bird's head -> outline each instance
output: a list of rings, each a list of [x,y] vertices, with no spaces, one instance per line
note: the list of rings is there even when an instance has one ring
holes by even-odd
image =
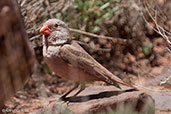
[[[71,40],[70,34],[69,33],[69,29],[67,25],[68,24],[66,24],[62,21],[58,19],[49,19],[49,20],[45,22],[40,30],[40,33],[42,33],[46,41],[47,39],[49,43],[50,41],[50,43],[55,45],[56,44],[65,43],[69,41],[70,40]]]

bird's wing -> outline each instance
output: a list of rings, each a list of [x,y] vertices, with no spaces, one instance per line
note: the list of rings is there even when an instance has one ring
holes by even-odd
[[[128,84],[124,82],[119,78],[115,76],[105,68],[101,65],[92,57],[79,45],[75,42],[71,43],[73,44],[67,44],[61,47],[60,50],[60,55],[63,60],[67,62],[74,67],[76,67],[88,73],[93,76],[95,76],[101,80],[113,85],[119,88],[120,88],[118,84],[114,82],[117,82],[127,86],[129,86]]]

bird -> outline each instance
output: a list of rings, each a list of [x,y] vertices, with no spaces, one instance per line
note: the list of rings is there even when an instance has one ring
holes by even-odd
[[[80,86],[80,89],[72,96],[77,96],[79,93],[85,89],[85,85],[87,82],[100,81],[106,82],[107,84],[112,85],[120,89],[121,89],[119,85],[120,84],[130,87],[132,86],[128,84],[120,79],[120,78],[113,74],[99,63],[80,46],[76,41],[72,40],[68,26],[61,20],[54,18],[46,21],[42,26],[40,30],[40,33],[42,33],[43,40],[43,55],[45,63],[46,63],[55,74],[66,80],[70,80],[70,81],[74,82],[74,86],[68,91],[61,96],[62,99],[64,99],[74,90]]]

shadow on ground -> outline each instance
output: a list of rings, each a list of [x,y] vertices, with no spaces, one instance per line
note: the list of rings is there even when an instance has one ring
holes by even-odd
[[[121,91],[120,90],[116,91],[109,91],[101,92],[97,94],[95,94],[83,96],[69,97],[61,99],[64,101],[73,102],[84,102],[95,99],[106,98],[113,96],[116,96],[123,93],[127,92],[138,91],[136,88],[132,88],[134,89],[129,89]]]

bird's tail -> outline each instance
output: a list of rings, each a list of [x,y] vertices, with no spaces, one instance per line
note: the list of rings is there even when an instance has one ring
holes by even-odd
[[[95,71],[99,73],[100,74],[102,74],[100,75],[104,77],[102,78],[100,78],[108,84],[112,85],[120,89],[121,89],[121,88],[118,83],[119,83],[128,87],[132,87],[134,86],[130,85],[123,81],[118,77],[113,74],[104,67],[98,63],[97,64],[99,65],[95,65],[99,67],[94,67]]]
[[[119,86],[118,88],[120,88],[119,84],[121,84],[127,86],[127,87],[134,87],[131,85],[123,81],[119,78],[118,77],[112,74],[112,76],[109,77],[109,79],[114,83],[113,85],[116,86],[116,87]],[[120,83],[118,84],[118,83]]]
[[[120,89],[122,88],[118,85],[121,84],[124,85],[128,87],[133,87],[133,86],[123,81],[118,77],[113,74],[106,69],[105,70],[105,74],[107,78],[108,76],[108,82],[106,79],[105,83],[106,81],[107,83],[115,86]],[[118,83],[119,83],[120,84],[118,84]]]

